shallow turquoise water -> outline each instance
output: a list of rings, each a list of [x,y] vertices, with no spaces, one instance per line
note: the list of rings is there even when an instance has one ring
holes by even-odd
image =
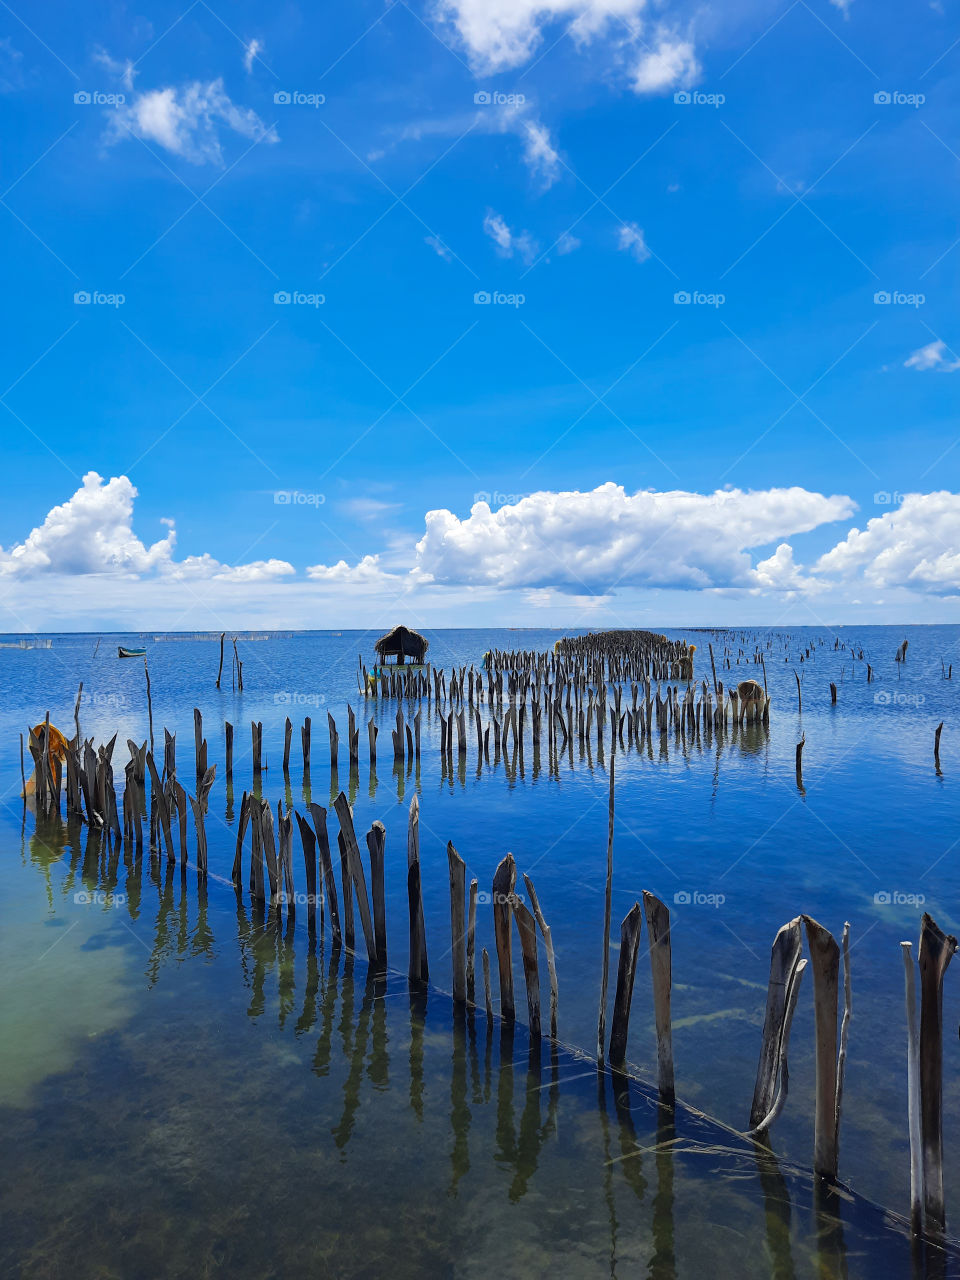
[[[122,1169],[132,1137],[131,1078],[141,1105],[163,1111],[187,1088],[180,1132],[201,1184],[221,1181],[246,1133],[259,1152],[273,1112],[288,1148],[297,1132],[286,1074],[262,1059],[264,1027],[281,1058],[305,1049],[296,1028],[309,979],[305,934],[287,964],[269,928],[244,935],[229,884],[240,790],[250,782],[249,721],[264,721],[264,796],[302,806],[304,786],[296,733],[288,791],[280,767],[284,715],[314,717],[311,795],[325,805],[331,792],[325,720],[330,709],[344,734],[348,697],[361,718],[360,770],[352,780],[342,762],[336,785],[351,793],[359,832],[379,817],[387,828],[387,923],[392,963],[406,966],[405,826],[408,800],[419,793],[425,910],[437,1009],[434,1092],[445,1097],[442,1127],[432,1105],[411,1137],[398,1117],[411,1082],[365,1096],[357,1111],[375,1126],[362,1146],[395,1144],[385,1181],[397,1197],[415,1166],[426,1206],[411,1228],[448,1244],[454,1221],[437,1210],[441,1138],[449,1144],[454,1065],[449,985],[446,841],[452,839],[483,889],[507,849],[533,878],[557,946],[562,1040],[589,1050],[594,1043],[602,926],[609,754],[574,746],[553,771],[526,746],[523,770],[477,763],[473,741],[464,770],[443,777],[433,710],[424,707],[424,753],[418,770],[396,776],[387,744],[396,704],[364,704],[356,689],[357,653],[371,657],[373,636],[319,634],[243,644],[245,693],[216,692],[217,643],[148,643],[156,737],[176,728],[181,769],[193,758],[192,706],[201,707],[211,760],[220,762],[207,823],[211,872],[205,921],[197,919],[196,883],[153,886],[147,857],[136,914],[125,904],[74,903],[75,886],[109,886],[110,864],[83,872],[87,833],[33,837],[32,815],[21,838],[18,733],[49,709],[53,722],[69,729],[78,682],[85,680],[81,722],[86,736],[147,737],[142,663],[116,659],[116,646],[138,638],[97,637],[55,637],[51,650],[0,651],[0,839],[9,884],[1,905],[7,974],[30,970],[30,981],[8,982],[3,1008],[4,1080],[22,1154],[17,1181],[45,1178],[71,1143],[68,1167],[105,1188]],[[854,637],[877,672],[874,684],[825,628],[771,636],[766,671],[772,697],[770,727],[726,739],[617,753],[614,927],[645,887],[668,902],[673,918],[674,1038],[678,1096],[734,1128],[745,1127],[759,1048],[770,944],[779,924],[805,910],[835,931],[851,921],[854,1008],[841,1140],[840,1177],[864,1196],[906,1210],[905,1052],[900,938],[916,939],[923,907],[956,932],[959,744],[954,747],[955,683],[940,679],[940,658],[958,654],[959,628],[859,628]],[[786,1167],[809,1168],[812,1145],[812,998],[803,989],[791,1043],[791,1093],[771,1140]],[[945,987],[945,1135],[948,1214],[958,1215],[957,973],[949,971]],[[431,635],[434,664],[477,662],[488,647],[552,648],[556,632],[444,632]],[[575,1149],[571,1161],[591,1165],[579,1214],[585,1274],[612,1248],[602,1162]],[[491,1148],[476,1159],[480,1219],[499,1220],[506,1165],[496,1141],[496,1109],[483,1103],[470,1135]],[[79,1137],[72,1104],[78,1080],[109,1079],[113,1063],[121,1076],[102,1098],[98,1123],[109,1127],[112,1175]],[[655,1076],[655,1046],[648,974],[640,969],[627,1056],[641,1078]],[[602,1138],[594,1077],[570,1086],[573,1134],[592,1151]],[[637,1192],[624,1181],[632,1213],[617,1212],[619,1261],[646,1261],[652,1223],[636,1221]],[[544,1212],[570,1184],[570,1167],[559,1152],[544,1157],[526,1182]],[[693,1189],[674,1221],[692,1222],[707,1184],[742,1181],[717,1158],[718,1179],[697,1180],[714,1157],[678,1160]],[[410,1002],[394,991],[367,1008],[370,1026],[379,1003],[409,1066]],[[309,1072],[293,1093],[334,1127],[332,1094]],[[222,782],[223,719],[238,726],[233,797]],[[218,1122],[197,1132],[196,1073],[217,1097]],[[364,718],[381,722],[379,778],[368,776]],[[743,1231],[751,1239],[765,1222],[754,1164],[743,1213],[761,1215]],[[337,1212],[363,1222],[360,1192],[340,1187]],[[729,1212],[706,1207],[705,1239],[714,1249]],[[804,794],[795,786],[793,749],[805,732]],[[332,1056],[347,1081],[355,1027]],[[166,1205],[166,1240],[186,1210],[187,1195]],[[710,679],[705,636],[685,633],[698,646],[697,677]],[[933,772],[933,731],[943,719],[942,777]],[[297,1187],[325,1180],[297,1157]],[[554,1237],[523,1215],[533,1249]],[[493,949],[488,907],[478,921],[479,943]],[[148,1231],[149,1218],[127,1216],[121,1232]],[[361,1012],[365,962],[356,961],[355,996]],[[794,667],[803,674],[803,714],[797,715]],[[908,659],[899,672],[892,655],[907,635]],[[351,1154],[361,1170],[370,1177],[374,1156]],[[261,980],[263,1012],[246,1018]],[[798,651],[821,639],[810,661],[798,664]],[[255,957],[266,947],[279,957],[259,969]],[[128,1176],[148,1177],[156,1152]],[[726,680],[759,674],[735,663]],[[234,1211],[249,1214],[247,1180]],[[113,891],[128,892],[121,858]],[[36,1229],[49,1245],[48,1206]],[[657,1197],[647,1170],[643,1205]],[[488,1241],[478,1256],[501,1267]],[[481,1019],[477,1051],[483,1061],[486,1023]],[[829,681],[839,684],[838,705],[830,706]],[[284,983],[293,984],[283,1027]],[[441,1273],[453,1254],[431,1259]]]

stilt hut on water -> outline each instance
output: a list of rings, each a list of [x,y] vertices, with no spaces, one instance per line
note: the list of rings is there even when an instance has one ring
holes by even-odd
[[[397,626],[377,641],[374,647],[380,664],[386,664],[388,658],[394,658],[397,665],[424,665],[429,642],[417,632],[402,626]]]

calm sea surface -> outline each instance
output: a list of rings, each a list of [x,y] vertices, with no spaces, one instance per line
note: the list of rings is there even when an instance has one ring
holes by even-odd
[[[948,932],[960,933],[960,627],[677,631],[697,646],[696,677],[710,682],[709,639],[724,683],[762,675],[749,659],[759,638],[772,702],[769,727],[682,745],[673,737],[616,753],[613,930],[646,888],[667,902],[672,914],[674,1051],[679,1099],[720,1122],[710,1125],[681,1107],[674,1132],[644,1084],[657,1078],[649,969],[639,966],[627,1056],[638,1081],[627,1092],[599,1082],[589,1059],[595,1043],[602,940],[610,750],[573,744],[554,767],[527,742],[523,765],[479,762],[473,733],[465,765],[442,769],[436,711],[424,701],[421,763],[395,771],[389,740],[398,704],[358,695],[357,656],[372,664],[374,634],[317,632],[240,643],[245,691],[215,690],[218,642],[93,635],[53,636],[51,649],[0,649],[0,958],[0,1103],[5,1137],[0,1196],[9,1229],[0,1256],[9,1275],[353,1275],[624,1274],[702,1274],[808,1274],[815,1257],[826,1274],[908,1273],[909,1245],[865,1203],[843,1201],[833,1230],[813,1231],[813,989],[806,975],[791,1037],[789,1100],[770,1137],[777,1160],[763,1161],[730,1131],[746,1128],[757,1063],[772,939],[782,923],[804,911],[839,935],[850,921],[853,1010],[840,1141],[840,1179],[862,1197],[903,1214],[909,1209],[902,939],[917,940],[923,909]],[[127,740],[148,735],[143,662],[118,660],[117,644],[147,645],[159,756],[163,725],[176,734],[181,777],[192,782],[193,707],[199,707],[217,775],[207,820],[210,878],[200,893],[195,872],[109,854],[75,825],[23,823],[18,735],[45,715],[69,734],[80,680],[83,736],[119,739],[113,763],[121,783]],[[330,936],[311,948],[304,921],[266,920],[229,885],[241,791],[251,783],[250,721],[263,721],[263,797],[304,810],[305,789],[322,806],[345,789],[361,836],[376,818],[386,825],[387,933],[392,972],[382,984],[368,980],[365,959],[330,955]],[[561,1051],[532,1052],[526,1033],[453,1014],[446,842],[451,840],[484,890],[507,850],[533,879],[557,949]],[[960,1224],[960,960],[945,978],[944,1112],[948,1223]],[[406,819],[417,794],[431,993],[411,1002],[407,988]],[[553,649],[557,631],[458,630],[428,633],[434,666],[479,664],[487,648]],[[360,768],[350,777],[345,746],[347,701],[360,719]],[[236,725],[234,788],[223,783],[224,720]],[[326,712],[341,730],[340,774],[331,780]],[[380,724],[378,775],[370,777],[364,721]],[[312,768],[304,779],[298,726],[313,717]],[[495,954],[490,907],[480,907],[477,942]],[[289,780],[281,770],[285,716],[295,723]],[[793,754],[804,733],[804,792],[796,784]],[[933,733],[942,720],[941,777],[934,770]],[[519,1018],[524,1001],[519,956],[515,955]],[[294,870],[304,888],[297,833]]]

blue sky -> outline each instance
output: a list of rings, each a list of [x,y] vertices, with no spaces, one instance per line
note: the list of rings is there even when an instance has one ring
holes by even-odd
[[[637,0],[459,0],[342,6],[197,3],[105,6],[100,14],[61,4],[0,10],[3,273],[8,322],[2,360],[5,501],[0,515],[0,626],[222,625],[350,625],[409,616],[432,624],[960,619],[959,376],[957,199],[960,48],[953,4],[797,3],[650,7]]]

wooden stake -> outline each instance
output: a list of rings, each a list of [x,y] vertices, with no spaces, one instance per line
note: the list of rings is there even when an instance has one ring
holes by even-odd
[[[912,954],[912,943],[904,940],[901,945],[905,971],[905,993],[907,1024],[907,1076],[908,1122],[910,1150],[910,1182],[911,1222],[914,1235],[920,1237],[923,1229],[924,1195],[923,1182],[924,1167],[921,1122],[919,1047],[919,1027],[917,1014],[915,973]]]
[[[636,902],[621,924],[621,941],[609,1052],[610,1063],[613,1068],[622,1068],[625,1061],[630,1012],[642,924],[642,914],[640,904]]]
[[[942,1232],[945,1225],[945,1215],[942,1170],[942,987],[945,972],[958,946],[956,937],[944,933],[928,913],[923,913],[918,958],[920,974],[921,1002],[919,1048],[921,1123],[923,1155],[923,1175],[925,1226],[928,1232]]]
[[[371,867],[371,887],[376,958],[379,967],[384,970],[387,965],[384,870],[385,830],[383,823],[375,820],[366,837]]]
[[[598,1027],[598,1063],[603,1063],[606,1034],[606,1008],[609,972],[609,955],[612,899],[614,813],[614,757],[611,756],[609,774],[608,827],[607,866],[606,878],[601,988]]]
[[[815,1013],[816,1058],[815,1156],[814,1165],[816,1175],[832,1180],[836,1180],[838,1156],[836,1121],[837,1079],[837,1028],[840,950],[831,933],[811,917],[803,915],[813,972]]]
[[[452,843],[448,841],[447,848],[450,896],[453,982],[453,998],[456,1003],[464,1003],[467,997],[466,986],[466,929],[464,916],[465,908],[465,864]]]
[[[528,1023],[531,1036],[538,1039],[541,1035],[541,1020],[539,979],[536,936],[537,930],[535,918],[526,906],[518,900],[513,907],[517,923],[520,939],[528,1006]]]
[[[675,1099],[674,1065],[672,1043],[671,1005],[672,967],[670,931],[670,913],[665,904],[651,893],[643,890],[643,903],[648,932],[658,1051],[658,1087],[661,1101],[672,1105]]]
[[[547,924],[540,906],[534,885],[530,877],[525,872],[524,880],[533,913],[544,941],[550,985],[550,1035],[555,1041],[558,1037],[557,1025],[558,1003],[558,988],[554,949],[551,930]]]
[[[791,980],[802,954],[801,917],[797,917],[780,928],[772,944],[770,971],[759,1063],[749,1122],[751,1130],[759,1126],[772,1109],[776,1090],[776,1081],[787,1006],[787,995]]]
[[[419,844],[419,802],[416,794],[411,802],[409,813],[407,850],[408,854],[408,894],[410,943],[409,980],[417,985],[425,984],[429,981],[420,871]]]
[[[492,887],[494,927],[499,973],[501,1017],[508,1023],[515,1021],[515,1014],[512,963],[511,920],[511,909],[516,879],[516,867],[512,854],[508,853],[500,862],[494,874]]]

